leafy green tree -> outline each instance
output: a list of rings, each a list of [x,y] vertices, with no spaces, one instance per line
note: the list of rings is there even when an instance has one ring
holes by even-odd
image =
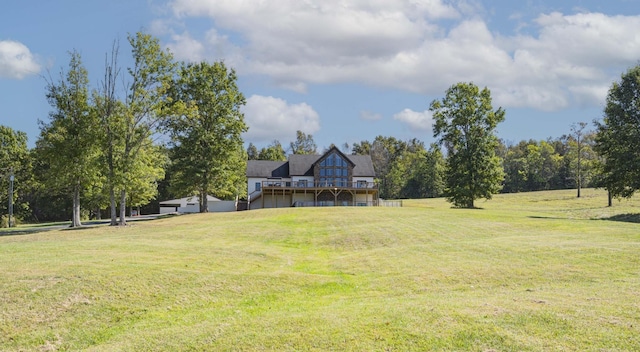
[[[47,88],[47,99],[54,110],[49,115],[51,120],[47,123],[41,123],[40,139],[36,142],[39,152],[39,156],[44,159],[49,167],[46,182],[48,187],[65,191],[70,194],[73,200],[73,205],[71,227],[81,226],[80,197],[84,189],[94,181],[98,174],[97,162],[100,150],[95,142],[98,133],[96,120],[90,112],[88,82],[88,74],[82,63],[80,54],[74,51],[71,55],[68,72],[65,77],[63,72],[58,83],[49,82]]]
[[[525,154],[527,150],[525,146],[529,144],[525,141],[521,141],[518,145],[508,147],[505,155],[503,159],[503,165],[505,176],[502,192],[514,193],[527,190],[528,172],[527,158]]]
[[[552,185],[559,171],[562,159],[562,157],[555,152],[553,146],[544,140],[539,142],[532,140],[527,141],[522,141],[516,145],[508,147],[505,155],[503,159],[503,165],[505,173],[503,192],[513,192],[532,191],[552,189]]]
[[[247,159],[250,160],[258,160],[258,155],[259,153],[256,146],[252,143],[249,143],[247,150]]]
[[[441,100],[434,100],[429,107],[435,119],[434,137],[439,138],[440,143],[446,145],[448,150],[446,188],[445,193],[449,201],[458,207],[474,208],[474,200],[481,198],[491,199],[492,195],[500,190],[504,175],[500,159],[496,154],[496,149],[499,143],[494,131],[498,124],[504,120],[505,111],[500,108],[494,111],[492,107],[490,91],[486,87],[481,90],[472,83],[459,83],[447,89],[445,97]]]
[[[555,152],[553,145],[548,142],[543,140],[538,143],[539,152],[542,159],[542,164],[539,173],[543,183],[542,184],[540,190],[545,190],[554,189],[554,182],[557,183],[555,180],[560,178],[560,175],[563,157]]]
[[[377,136],[371,144],[370,154],[378,183],[381,198],[394,198],[393,189],[395,188],[394,179],[389,177],[390,172],[395,160],[401,156],[406,147],[407,144],[393,137],[389,137]]]
[[[290,147],[292,154],[310,154],[312,155],[317,153],[317,147],[315,143],[311,134],[306,134],[299,130],[296,133],[296,141],[290,142]]]
[[[241,134],[248,130],[241,108],[246,102],[244,97],[237,87],[237,78],[235,70],[229,68],[222,62],[208,63],[203,62],[196,64],[183,64],[178,75],[174,80],[168,93],[172,101],[185,103],[187,107],[184,113],[169,119],[168,125],[172,138],[172,161],[176,178],[172,183],[174,190],[188,194],[198,194],[200,201],[200,212],[208,212],[207,195],[212,194],[224,197],[229,197],[231,192],[239,190],[245,182],[244,177],[246,161]]]
[[[92,183],[85,188],[82,194],[82,198],[84,199],[83,203],[86,209],[89,209],[89,218],[101,219],[101,209],[107,208],[109,204],[109,196],[108,189],[105,184],[106,178],[101,172]]]
[[[606,190],[605,177],[604,166],[606,163],[606,159],[598,154],[594,163],[594,171],[593,176],[592,185],[597,188],[605,188]],[[613,204],[613,196],[611,190],[607,189],[607,196],[608,200],[607,204],[610,208]]]
[[[352,154],[357,155],[370,155],[371,145],[370,141],[364,140],[359,143],[357,142],[352,145],[352,149],[351,150]]]
[[[602,122],[596,122],[597,134],[595,142],[595,150],[603,160],[601,182],[613,197],[631,197],[640,187],[640,127],[640,64],[622,74],[620,82],[614,82],[609,90],[604,111],[604,118]]]
[[[570,136],[564,135],[555,139],[548,139],[546,142],[553,148],[557,163],[557,169],[554,175],[549,181],[550,185],[549,189],[569,189],[575,186],[572,179],[569,152],[570,154],[570,148],[569,144]]]
[[[0,214],[4,218],[5,214],[9,214],[8,207],[9,194],[7,191],[11,182],[10,178],[13,176],[13,195],[12,202],[14,218],[21,218],[27,215],[28,211],[28,203],[25,202],[22,196],[28,190],[31,179],[31,166],[30,155],[27,146],[27,134],[21,131],[16,131],[9,127],[0,124]],[[0,227],[4,225],[4,219],[0,225]],[[8,226],[8,215],[6,219]]]
[[[152,135],[159,130],[161,124],[166,117],[174,113],[168,106],[167,95],[175,71],[176,65],[170,52],[162,49],[157,38],[145,33],[139,32],[128,37],[133,59],[133,66],[127,69],[129,79],[126,85],[126,97],[121,107],[122,113],[114,113],[107,123],[112,124],[111,143],[113,155],[112,159],[114,170],[109,186],[120,191],[120,216],[119,225],[126,225],[127,184],[135,181],[135,175],[140,172],[140,160],[143,156],[143,150],[152,151]],[[108,93],[104,103],[110,103]],[[152,164],[145,167],[154,167]],[[154,157],[147,160],[155,160]]]
[[[385,178],[385,189],[386,197],[394,199],[403,198],[419,198],[418,192],[419,184],[416,184],[416,180],[410,185],[408,184],[409,179],[415,172],[414,167],[416,166],[420,167],[423,162],[425,155],[424,150],[417,152],[411,152],[406,150],[393,161]]]
[[[281,144],[278,140],[274,140],[271,144],[266,147],[262,148],[258,154],[257,160],[287,161],[286,154]]]
[[[402,163],[406,159],[411,157],[402,157],[405,152],[415,153],[420,150],[424,151],[424,144],[416,139],[411,140],[407,142],[399,140],[394,137],[386,137],[379,135],[371,142],[365,140],[358,143],[354,143],[352,147],[352,153],[358,155],[368,155],[371,157],[380,192],[381,198],[395,198],[399,197],[399,192],[407,178],[399,175],[398,173],[404,166],[400,165],[396,165],[396,161]],[[392,170],[395,172],[391,175]],[[395,164],[396,169],[393,170]]]
[[[127,203],[130,207],[140,207],[148,203],[158,195],[158,181],[165,177],[165,166],[168,162],[166,156],[161,147],[147,144],[141,150],[140,155],[135,161],[130,170],[128,181],[125,186],[127,194]]]
[[[422,180],[419,193],[421,198],[430,198],[439,197],[444,193],[445,187],[446,163],[441,150],[438,145],[434,143],[430,147],[425,156],[423,167],[418,167],[416,174],[411,178],[418,180]]]
[[[444,159],[438,146],[434,144],[430,146],[430,150],[425,149],[423,142],[413,139],[407,142],[403,142],[396,144],[400,149],[400,155],[394,158],[390,169],[386,179],[386,191],[389,198],[430,198],[440,196],[444,189]]]

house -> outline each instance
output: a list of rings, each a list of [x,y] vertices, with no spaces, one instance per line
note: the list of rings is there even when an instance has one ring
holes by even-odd
[[[249,160],[247,164],[248,200],[248,209],[271,208],[299,206],[378,206],[378,185],[374,182],[375,174],[371,158],[367,155],[346,155],[337,148],[333,147],[321,155],[290,155],[287,161],[277,161]]]
[[[159,202],[160,206],[160,214],[173,213],[173,212],[184,213],[198,213],[200,209],[198,196],[190,196],[192,197],[187,197]],[[207,200],[208,212],[225,212],[236,211],[237,207],[237,201],[223,201],[215,197],[208,195]]]

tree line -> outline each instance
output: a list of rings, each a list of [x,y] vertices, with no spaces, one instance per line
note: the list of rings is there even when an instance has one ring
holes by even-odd
[[[577,189],[579,184],[583,187],[593,187],[598,185],[597,172],[598,155],[594,151],[595,131],[581,131],[580,136],[572,131],[567,134],[554,139],[538,140],[523,140],[517,143],[512,143],[498,139],[494,148],[495,154],[501,161],[500,167],[504,176],[501,182],[500,193],[513,193],[546,190]],[[403,141],[391,136],[379,135],[371,141],[365,140],[354,143],[350,146],[346,143],[339,148],[346,154],[369,155],[372,159],[380,190],[380,197],[388,199],[432,198],[443,196],[445,192],[446,166],[446,153],[438,143],[433,143],[428,146],[418,139]],[[257,160],[286,160],[288,152],[279,141],[275,140],[259,151],[250,143],[246,154]],[[578,159],[581,155],[580,166],[580,173],[578,167]]]
[[[244,177],[246,157],[241,136],[248,129],[240,109],[246,100],[237,87],[237,74],[222,62],[189,63],[176,61],[168,50],[162,49],[156,37],[141,32],[128,36],[133,64],[122,71],[119,65],[119,45],[116,41],[105,57],[104,79],[91,86],[80,53],[72,50],[67,70],[62,69],[57,78],[47,77],[46,97],[51,107],[48,119],[40,120],[40,134],[32,150],[27,150],[25,134],[2,126],[0,140],[3,146],[0,161],[1,171],[11,170],[17,180],[14,194],[17,218],[27,221],[45,221],[71,218],[71,227],[82,226],[81,221],[92,213],[97,218],[107,209],[113,225],[126,225],[125,215],[128,207],[145,205],[157,197],[159,191],[168,194],[201,195],[201,209],[207,211],[206,194],[214,194],[222,198],[230,198],[247,192]],[[166,136],[169,140],[157,141]]]
[[[248,130],[241,109],[246,100],[238,88],[236,72],[221,62],[188,63],[175,61],[171,53],[161,48],[157,39],[143,32],[128,37],[133,64],[124,70],[119,67],[119,45],[116,41],[106,55],[103,79],[91,85],[79,52],[71,51],[68,69],[60,71],[58,78],[47,78],[46,97],[52,108],[47,119],[39,121],[40,133],[34,148],[28,150],[26,133],[0,125],[0,187],[14,186],[11,192],[0,192],[1,225],[7,226],[8,198],[11,194],[16,219],[32,222],[71,219],[71,226],[80,226],[83,219],[109,214],[112,225],[124,225],[127,207],[148,205],[157,211],[157,200],[186,195],[199,195],[201,212],[207,210],[207,193],[225,199],[246,196],[246,160],[287,160],[287,154],[317,154],[318,149],[312,135],[299,131],[286,148],[277,140],[259,150],[251,142],[245,151],[241,134]],[[586,121],[571,125],[567,134],[555,139],[522,141],[513,143],[498,139],[495,133],[496,126],[505,119],[506,111],[492,108],[490,89],[463,82],[450,87],[443,98],[432,101],[429,108],[434,117],[434,137],[438,141],[427,146],[417,138],[405,141],[379,135],[373,140],[341,145],[342,152],[371,156],[382,199],[446,197],[454,206],[472,208],[476,199],[489,199],[498,192],[520,192],[576,188],[578,198],[582,187],[601,187],[609,191],[609,199],[632,196],[640,187],[640,65],[628,70],[609,90],[602,121],[594,121],[595,130],[589,130]]]

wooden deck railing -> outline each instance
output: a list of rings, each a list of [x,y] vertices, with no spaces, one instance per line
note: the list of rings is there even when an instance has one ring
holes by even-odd
[[[373,182],[358,181],[348,182],[321,182],[299,181],[270,180],[268,181],[262,181],[261,185],[262,189],[335,189],[377,189],[378,187],[377,183]]]

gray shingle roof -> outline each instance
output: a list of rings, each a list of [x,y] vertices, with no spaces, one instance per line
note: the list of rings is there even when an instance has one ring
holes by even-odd
[[[356,165],[353,170],[353,176],[360,177],[375,177],[375,172],[373,166],[371,157],[368,155],[345,155]]]
[[[313,164],[320,159],[323,155],[303,155],[295,154],[289,156],[289,161],[278,161],[248,160],[247,167],[246,177],[281,177],[286,178],[292,176],[313,176]],[[358,177],[375,177],[375,173],[370,155],[345,155],[355,166],[353,170],[353,176]]]
[[[289,177],[289,161],[276,161],[254,160],[249,160],[247,163],[246,177],[251,177],[268,178],[273,177]]]
[[[306,155],[294,154],[288,156],[289,162],[289,171],[291,176],[313,176],[313,165],[322,155]]]

